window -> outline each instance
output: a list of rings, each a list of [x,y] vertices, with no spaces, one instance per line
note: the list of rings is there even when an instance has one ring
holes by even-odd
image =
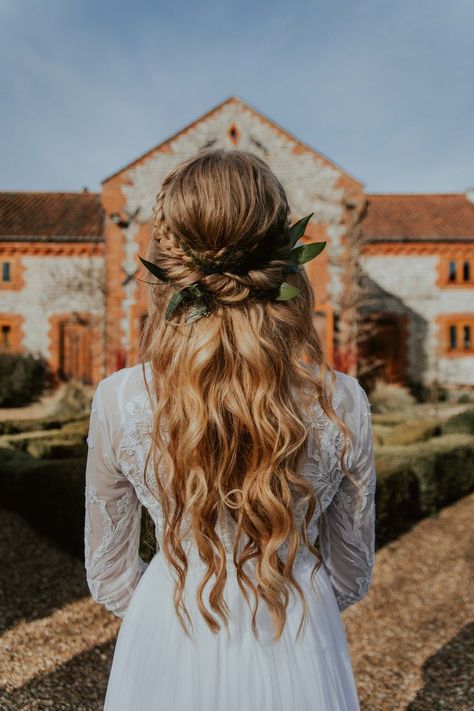
[[[234,145],[237,145],[239,141],[240,137],[240,132],[236,124],[231,124],[228,130],[228,135],[231,141]]]
[[[10,342],[11,326],[9,325],[3,324],[1,327],[1,347],[6,349],[10,348]]]
[[[463,265],[463,281],[468,282],[471,280],[470,271],[470,263],[468,260],[464,260]]]
[[[468,350],[472,349],[471,348],[471,325],[467,324],[463,326],[463,347]]]
[[[445,338],[445,354],[455,356],[470,355],[474,355],[474,346],[472,336],[474,329],[474,316],[469,314],[460,314],[457,316],[451,315],[444,320],[446,325]]]
[[[474,273],[474,257],[466,256],[455,258],[446,257],[440,261],[439,286],[444,287],[448,286],[457,288],[462,287],[474,287],[474,281],[473,277]]]
[[[7,281],[11,281],[11,268],[10,270],[11,265],[10,262],[3,262],[2,265],[2,281],[7,282]]]
[[[448,279],[451,283],[456,281],[456,263],[454,260],[450,260],[449,263],[449,272]]]
[[[450,325],[449,328],[449,341],[450,349],[456,349],[457,347],[457,329],[456,325]]]

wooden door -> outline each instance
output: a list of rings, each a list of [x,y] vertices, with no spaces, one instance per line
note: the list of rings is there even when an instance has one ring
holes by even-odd
[[[88,322],[72,318],[59,322],[59,372],[62,377],[67,379],[76,378],[87,384],[92,383],[91,329]]]
[[[406,376],[406,346],[406,320],[403,315],[393,314],[385,314],[377,317],[373,322],[373,331],[366,343],[364,348],[365,354],[376,366],[374,375],[383,379],[387,382],[404,384]]]

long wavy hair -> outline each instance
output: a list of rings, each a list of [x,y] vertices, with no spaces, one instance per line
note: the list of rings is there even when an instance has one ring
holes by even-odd
[[[190,534],[206,569],[197,589],[198,608],[214,634],[228,624],[229,610],[223,596],[228,572],[228,558],[234,564],[238,584],[248,604],[250,591],[254,596],[252,631],[258,640],[256,616],[260,599],[267,604],[277,641],[284,630],[290,587],[297,591],[304,605],[298,636],[309,614],[304,592],[293,572],[295,557],[302,544],[315,556],[314,576],[322,561],[314,542],[308,539],[307,528],[318,503],[318,493],[300,472],[309,430],[303,414],[309,414],[316,401],[345,434],[340,463],[348,475],[344,458],[348,445],[349,431],[332,408],[331,397],[336,374],[326,361],[312,317],[315,305],[313,292],[304,269],[286,277],[281,269],[290,250],[290,210],[284,188],[266,163],[249,152],[234,150],[204,150],[180,164],[165,177],[155,203],[152,236],[146,258],[162,267],[170,283],[158,281],[147,287],[148,315],[140,342],[140,361],[150,363],[156,404],[153,415],[152,442],[145,465],[152,459],[163,516],[162,550],[175,572],[174,605],[183,629],[189,635],[185,619],[193,624],[183,599],[188,563],[184,541]],[[163,312],[173,292],[198,281],[214,303],[210,314],[190,324],[184,323],[190,307],[179,307],[168,321]],[[263,296],[286,280],[300,288],[300,295],[288,301],[276,301]],[[232,257],[223,273],[207,273],[197,266],[195,254],[204,260]],[[233,557],[229,555],[219,534],[219,523],[229,520],[233,528]],[[295,506],[306,508],[302,526],[296,525]],[[207,608],[203,600],[203,588],[214,577]],[[244,566],[251,561],[255,573],[251,576]],[[285,543],[287,555],[278,555]]]

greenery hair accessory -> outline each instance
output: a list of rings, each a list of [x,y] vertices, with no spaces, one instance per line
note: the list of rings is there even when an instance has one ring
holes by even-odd
[[[303,265],[318,256],[326,246],[326,242],[318,242],[296,246],[297,242],[303,237],[308,223],[314,213],[314,211],[292,225],[289,229],[290,235],[290,243],[293,248],[290,252],[283,269],[285,273],[297,273]],[[192,323],[211,312],[211,307],[205,291],[198,281],[174,293],[167,305],[165,312],[165,320],[169,320],[179,304],[193,302],[193,307],[185,323]],[[215,273],[222,273],[225,268],[225,261],[202,260],[197,253],[187,250],[192,254],[197,266],[206,274]],[[287,301],[299,294],[300,289],[284,280],[272,296],[278,301]],[[139,254],[139,258],[148,271],[161,281],[169,283],[170,280],[163,269],[157,265],[144,259]]]

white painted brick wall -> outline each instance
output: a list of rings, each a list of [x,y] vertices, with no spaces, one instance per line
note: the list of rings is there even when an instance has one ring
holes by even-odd
[[[25,283],[22,291],[0,291],[0,311],[9,314],[19,314],[25,317],[23,328],[23,346],[33,352],[39,352],[47,358],[51,357],[48,335],[49,326],[48,319],[49,315],[75,311],[84,311],[105,317],[103,299],[99,286],[103,278],[104,260],[102,256],[45,256],[23,255],[21,259],[24,266],[23,276]],[[84,286],[80,291],[80,281]]]
[[[379,294],[376,310],[409,315],[408,367],[410,376],[417,381],[421,378],[426,384],[436,379],[445,384],[474,384],[474,357],[442,357],[437,356],[436,327],[436,315],[473,311],[474,290],[462,289],[440,289],[436,286],[438,255],[363,255],[362,260],[362,267],[370,279],[383,290],[374,292]]]
[[[130,168],[125,174],[128,183],[122,188],[126,198],[126,210],[130,215],[140,208],[138,219],[143,223],[151,221],[154,202],[165,175],[183,160],[188,158],[211,142],[213,148],[248,150],[267,162],[285,187],[294,217],[301,217],[314,210],[313,222],[328,224],[330,243],[327,248],[333,262],[337,262],[341,249],[341,238],[344,232],[343,220],[344,210],[342,202],[344,191],[335,186],[342,172],[311,153],[294,153],[293,149],[298,147],[297,142],[282,135],[242,106],[229,104],[225,106],[218,112],[170,143],[171,152],[154,153],[142,164]],[[126,315],[121,325],[121,343],[126,350],[129,346],[129,322],[130,310],[136,298],[136,284],[133,280],[128,286],[125,308]],[[337,308],[337,299],[341,290],[340,267],[330,263],[330,294],[333,305]],[[128,228],[125,235],[127,262],[130,262],[131,253],[135,248],[133,231]],[[238,146],[234,145],[228,135],[228,129],[234,122],[241,134]]]

